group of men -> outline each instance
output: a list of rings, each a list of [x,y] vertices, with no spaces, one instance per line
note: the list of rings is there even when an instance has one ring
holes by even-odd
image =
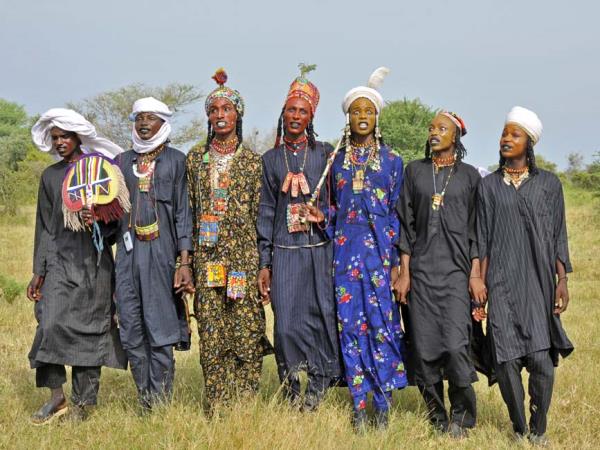
[[[193,293],[206,398],[210,407],[258,391],[264,356],[274,352],[285,399],[305,412],[318,408],[328,387],[347,383],[354,402],[353,424],[358,431],[368,427],[367,394],[372,392],[375,426],[386,428],[393,390],[418,385],[434,428],[460,439],[476,424],[476,399],[472,384],[477,379],[472,351],[473,327],[487,317],[488,357],[517,436],[543,444],[557,356],[567,356],[573,348],[560,324],[560,316],[568,304],[567,274],[570,270],[562,189],[557,176],[536,167],[534,149],[543,127],[535,112],[516,106],[508,114],[500,142],[500,168],[484,178],[463,159],[467,152],[461,140],[468,130],[458,114],[441,110],[431,122],[424,157],[403,167],[402,157],[385,144],[378,121],[385,102],[378,90],[389,69],[381,67],[372,74],[367,85],[351,89],[341,103],[347,124],[336,148],[316,140],[313,126],[320,95],[304,72],[292,82],[279,118],[275,146],[261,157],[243,144],[244,101],[239,92],[227,86],[227,73],[218,69],[213,78],[219,86],[206,97],[207,144],[195,147],[186,155],[169,146],[171,110],[153,97],[136,100],[131,115],[133,149],[127,152],[96,134],[94,127],[74,110],[51,109],[32,127],[33,140],[41,150],[55,153],[61,160],[44,171],[40,183],[36,223],[33,275],[27,294],[34,303],[38,325],[29,358],[39,387],[51,388],[51,398],[32,417],[33,423],[45,423],[70,411],[74,418],[85,418],[87,406],[96,404],[101,366],[125,368],[129,362],[144,412],[171,398],[175,367],[173,349],[189,349],[190,326],[186,295]],[[86,225],[82,232],[67,227],[64,174],[91,151],[111,158],[130,197],[118,219],[101,221],[88,203],[77,213]],[[528,369],[531,419],[526,423],[521,368]],[[271,303],[274,315],[274,344],[266,338],[264,306]],[[63,392],[66,365],[72,366],[73,390],[70,408]],[[304,394],[300,388],[299,372],[306,370],[308,381]],[[443,380],[448,380],[449,413],[444,406]],[[109,248],[116,242],[116,262]]]

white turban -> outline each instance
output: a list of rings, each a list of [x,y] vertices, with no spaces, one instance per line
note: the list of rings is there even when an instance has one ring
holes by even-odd
[[[378,67],[371,75],[366,86],[362,86],[356,87],[347,92],[342,103],[342,111],[347,114],[350,106],[354,100],[363,97],[372,101],[376,108],[378,115],[385,105],[382,95],[378,91],[382,84],[384,79],[390,71],[387,67]]]
[[[45,112],[34,125],[31,130],[32,138],[35,144],[41,151],[51,153],[53,156],[58,157],[57,152],[53,149],[51,133],[52,128],[57,127],[63,130],[76,133],[81,142],[81,148],[84,153],[88,153],[97,152],[111,158],[123,152],[122,148],[105,138],[98,136],[95,127],[80,114],[70,109],[58,108],[54,108]]]
[[[132,132],[133,149],[138,153],[147,153],[155,149],[167,140],[172,130],[169,121],[172,113],[166,104],[152,97],[138,99],[133,105],[133,110],[129,117],[130,121],[135,121],[138,114],[144,112],[154,114],[162,119],[164,122],[156,134],[150,139],[144,140],[139,137],[134,124]]]
[[[535,112],[519,106],[514,106],[507,115],[505,123],[506,124],[512,123],[517,125],[523,129],[529,136],[532,140],[534,145],[538,142],[541,136],[543,128],[542,124]]]

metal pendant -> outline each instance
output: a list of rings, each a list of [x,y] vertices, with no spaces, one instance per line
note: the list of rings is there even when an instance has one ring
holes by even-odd
[[[443,207],[443,197],[441,194],[435,193],[437,194],[432,195],[432,209],[434,210],[438,210],[442,205]]]
[[[352,185],[353,193],[355,194],[359,194],[363,191],[364,185],[364,171],[361,169],[357,170],[356,170],[355,174],[352,180]]]

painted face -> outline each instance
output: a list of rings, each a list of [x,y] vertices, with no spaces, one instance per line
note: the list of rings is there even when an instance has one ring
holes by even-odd
[[[505,125],[500,140],[500,151],[503,157],[510,159],[514,159],[521,158],[526,153],[529,136],[527,134],[522,128],[515,124],[510,123]]]
[[[81,142],[76,133],[70,132],[57,127],[53,127],[50,132],[51,136],[53,149],[64,159],[69,160],[72,156],[79,148]]]
[[[148,112],[142,112],[136,115],[135,122],[135,128],[139,137],[143,140],[148,140],[155,136],[161,127],[164,122],[165,121],[156,115],[156,114]]]
[[[296,97],[288,100],[285,105],[283,117],[286,134],[299,135],[305,131],[312,118],[311,110],[309,102],[302,98]]]
[[[453,149],[455,144],[456,126],[449,117],[439,114],[432,121],[429,127],[429,132],[428,139],[430,147],[433,152],[439,152]]]
[[[228,136],[236,131],[237,112],[232,102],[225,98],[216,98],[209,107],[208,118],[215,133],[220,136]]]
[[[349,112],[350,126],[352,134],[364,136],[372,134],[375,128],[376,124],[377,111],[375,106],[372,101],[364,97],[360,97],[352,102],[349,108]]]

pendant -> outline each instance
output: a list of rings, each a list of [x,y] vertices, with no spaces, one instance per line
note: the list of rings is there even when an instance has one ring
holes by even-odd
[[[303,195],[309,195],[310,193],[310,189],[306,178],[303,172],[302,172],[298,174],[297,175],[299,182],[300,191],[301,191]]]
[[[361,169],[357,169],[359,170],[356,170],[355,174],[352,179],[352,185],[353,193],[355,194],[359,194],[363,191],[364,185],[364,171]]]
[[[292,176],[291,191],[291,196],[294,198],[298,196],[299,190],[299,181],[297,173]]]
[[[435,193],[437,194],[432,195],[432,208],[433,210],[437,210],[441,207],[439,206],[443,206],[443,197],[441,194]]]
[[[287,193],[290,187],[292,181],[293,175],[291,171],[288,171],[288,172],[282,185],[281,191],[284,193]]]

